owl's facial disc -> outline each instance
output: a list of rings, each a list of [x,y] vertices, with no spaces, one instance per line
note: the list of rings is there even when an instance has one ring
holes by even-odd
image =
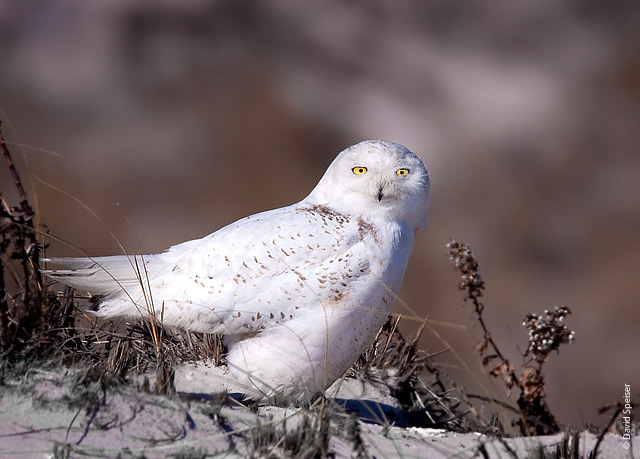
[[[378,164],[373,164],[369,166],[358,165],[351,168],[352,173],[357,177],[351,177],[354,181],[353,188],[355,192],[369,196],[378,202],[396,200],[399,196],[399,191],[406,187],[409,181],[410,168],[406,167],[401,167],[397,168],[387,164],[382,165],[382,167]]]
[[[425,229],[427,222],[427,214],[429,203],[429,178],[427,170],[420,158],[401,145],[382,141],[364,141],[346,149],[338,155],[316,187],[304,201],[326,205],[339,212],[349,215],[356,215],[374,221],[401,221],[413,229]]]

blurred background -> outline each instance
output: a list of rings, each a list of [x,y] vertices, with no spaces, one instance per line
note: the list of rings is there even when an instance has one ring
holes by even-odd
[[[437,327],[484,383],[490,386],[472,349],[480,334],[457,286],[459,280],[445,253],[449,237],[472,245],[487,285],[485,318],[501,350],[517,365],[528,342],[522,316],[565,304],[573,311],[566,324],[576,332],[576,344],[565,346],[546,366],[549,406],[562,423],[606,422],[596,408],[622,399],[624,384],[631,384],[636,403],[640,400],[640,275],[640,154],[640,27],[637,1],[544,2],[415,0],[403,2],[277,1],[70,1],[0,0],[0,103],[2,131],[50,233],[98,256],[120,252],[107,227],[130,249],[156,253],[176,243],[203,236],[243,216],[296,202],[308,193],[340,150],[365,138],[401,142],[425,160],[433,180],[429,231],[418,237],[400,296],[421,316],[468,326],[468,331]],[[477,393],[476,381],[450,354],[439,357],[454,381]],[[6,168],[0,167],[0,191],[14,205],[18,199]],[[425,331],[421,345],[430,353],[446,347],[438,338]],[[74,249],[53,240],[48,255],[77,255]],[[101,219],[97,219],[67,194],[79,199]],[[499,384],[493,395],[504,393]]]

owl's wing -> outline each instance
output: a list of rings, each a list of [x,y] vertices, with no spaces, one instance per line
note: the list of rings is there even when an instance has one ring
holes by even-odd
[[[163,255],[169,268],[153,282],[154,295],[164,301],[166,320],[184,328],[227,334],[257,331],[278,323],[288,321],[315,308],[321,307],[321,303],[341,300],[351,285],[368,272],[370,263],[366,240],[373,237],[364,229],[359,229],[358,222],[320,207],[292,206],[247,217],[203,239],[174,247]]]
[[[96,260],[106,269],[84,270],[84,281],[80,281],[83,268],[65,272],[68,276],[63,282],[92,291],[92,283],[97,287],[99,277],[107,284],[112,279],[105,279],[104,271],[109,271],[118,284],[92,293],[106,293],[97,314],[105,317],[145,315],[151,306],[166,324],[196,331],[227,334],[248,333],[262,330],[275,324],[288,321],[324,304],[341,301],[355,286],[364,283],[370,268],[371,253],[375,248],[375,230],[363,221],[335,213],[326,207],[298,204],[244,218],[206,237],[174,246],[161,254],[148,256],[136,261],[137,271],[131,269],[131,259],[122,261],[123,257],[104,257]]]

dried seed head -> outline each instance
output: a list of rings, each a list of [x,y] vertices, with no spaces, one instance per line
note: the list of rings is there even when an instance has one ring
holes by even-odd
[[[566,306],[555,307],[553,311],[544,310],[546,318],[533,313],[525,315],[523,324],[529,331],[529,344],[525,356],[531,354],[535,360],[541,362],[545,361],[550,352],[558,349],[561,344],[566,343],[573,343],[575,339],[575,332],[569,330],[567,326],[562,324],[568,314],[570,314],[570,310]]]
[[[468,245],[453,240],[447,244],[449,257],[452,262],[454,268],[462,273],[461,281],[459,285],[459,289],[467,291],[467,298],[476,299],[481,296],[484,288],[484,282],[480,274],[478,263],[473,253]]]

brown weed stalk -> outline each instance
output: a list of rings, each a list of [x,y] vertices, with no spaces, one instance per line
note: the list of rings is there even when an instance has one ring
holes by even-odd
[[[523,434],[528,435],[542,435],[560,432],[560,427],[546,404],[546,384],[544,379],[543,366],[548,360],[551,352],[557,351],[560,345],[573,342],[575,335],[563,322],[570,311],[566,306],[557,307],[552,311],[547,310],[544,317],[533,313],[525,315],[523,324],[529,331],[528,347],[523,356],[523,365],[520,375],[516,374],[515,366],[503,355],[492,337],[483,317],[484,305],[479,299],[485,287],[476,258],[468,245],[453,240],[447,244],[449,256],[455,269],[462,273],[462,279],[458,287],[465,292],[464,303],[471,302],[474,307],[475,317],[483,332],[483,336],[475,348],[484,368],[488,368],[490,375],[503,381],[510,397],[514,387],[519,389],[520,393],[516,402],[521,416],[518,423]]]
[[[62,324],[54,324],[39,269],[39,261],[42,245],[38,242],[33,223],[34,212],[28,201],[27,196],[9,150],[0,131],[0,149],[6,162],[19,195],[20,205],[11,208],[0,193],[0,354],[10,361],[13,355],[38,347],[33,338],[38,336],[40,341],[48,339],[45,335],[54,327],[59,328]]]

